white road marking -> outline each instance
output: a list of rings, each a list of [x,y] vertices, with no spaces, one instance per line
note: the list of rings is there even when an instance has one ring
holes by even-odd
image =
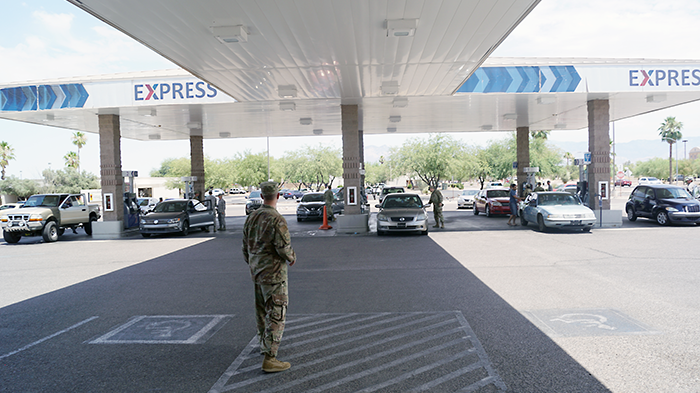
[[[7,354],[0,356],[0,360],[16,354],[37,345],[57,336],[61,334],[65,333],[82,325],[92,321],[98,318],[98,316],[94,316],[72,326],[41,339],[25,346],[17,350],[11,352]]]

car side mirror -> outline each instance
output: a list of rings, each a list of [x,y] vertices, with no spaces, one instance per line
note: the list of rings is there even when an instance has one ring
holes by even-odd
[[[375,207],[376,208],[381,208],[381,205],[380,204],[376,204]]]

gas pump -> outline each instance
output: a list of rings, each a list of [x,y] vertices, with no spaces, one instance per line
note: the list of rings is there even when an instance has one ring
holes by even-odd
[[[194,188],[194,184],[197,180],[197,176],[190,176],[188,177],[181,177],[181,181],[185,183],[185,188],[184,195],[185,199],[191,199],[195,197]]]
[[[523,170],[527,177],[525,183],[523,186],[524,188],[526,183],[531,185],[530,190],[534,189],[537,182],[536,179],[536,175],[539,171],[539,167],[527,167]]]
[[[128,178],[128,187],[125,187],[124,198],[124,228],[127,229],[137,227],[139,226],[139,217],[140,211],[136,199],[136,195],[134,192],[134,178],[138,176],[138,171],[123,171],[122,173],[123,177]]]
[[[575,159],[573,164],[578,165],[579,169],[579,180],[577,183],[577,192],[582,202],[585,206],[589,206],[588,180],[583,180],[588,178],[587,173],[587,169],[583,168],[590,163],[590,155],[585,157],[584,159]],[[586,157],[588,160],[587,162]]]

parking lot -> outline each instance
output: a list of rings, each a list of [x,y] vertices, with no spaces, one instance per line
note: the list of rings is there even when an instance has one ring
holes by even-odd
[[[590,233],[540,232],[530,227],[507,227],[505,217],[474,216],[470,210],[457,210],[454,199],[445,204],[445,230],[431,230],[429,236],[338,235],[334,230],[320,231],[320,222],[295,222],[293,200],[281,201],[279,208],[288,220],[299,262],[290,269],[289,323],[280,350],[280,358],[292,362],[291,371],[267,376],[259,370],[260,357],[255,350],[252,285],[241,252],[240,230],[245,219],[242,196],[228,196],[227,231],[143,239],[138,236],[112,241],[93,241],[82,233],[66,233],[58,242],[45,244],[38,238],[22,239],[18,245],[0,244],[0,392],[135,392],[158,391],[178,392],[269,391],[300,392],[408,391],[545,392],[696,392],[700,390],[700,294],[700,257],[680,245],[693,244],[700,229],[694,226],[661,227],[649,220],[623,221],[622,228],[596,228]],[[626,200],[624,195],[613,198],[613,210]]]

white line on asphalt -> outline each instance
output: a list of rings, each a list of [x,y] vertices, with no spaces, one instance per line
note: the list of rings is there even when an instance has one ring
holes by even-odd
[[[72,326],[51,335],[34,342],[23,347],[19,349],[4,355],[0,356],[0,359],[3,359],[23,351],[30,348],[59,335],[67,332],[82,325],[98,318],[98,316],[94,316]]]

